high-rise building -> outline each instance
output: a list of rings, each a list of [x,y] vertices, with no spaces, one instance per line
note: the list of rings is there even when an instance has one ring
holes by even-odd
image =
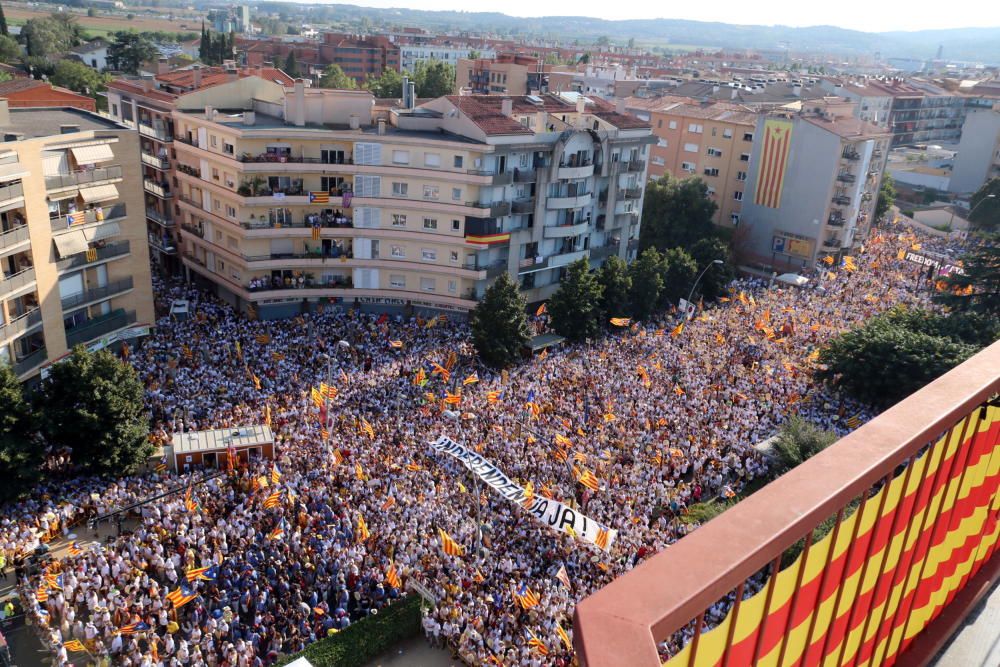
[[[766,265],[779,272],[812,266],[819,256],[846,254],[868,235],[891,137],[891,132],[856,118],[851,102],[837,98],[829,98],[821,101],[804,102],[800,111],[774,111],[758,118],[743,207],[739,244],[747,262]]]
[[[612,254],[628,259],[635,255],[651,131],[647,124],[605,103],[578,96],[447,96],[389,113],[389,121],[372,122],[373,99],[369,92],[310,89],[298,81],[277,104],[246,100],[229,108],[173,111],[183,267],[241,310],[280,318],[333,301],[396,312],[451,312],[464,317],[496,277],[506,271],[517,279],[528,302],[543,300],[555,291],[568,263],[585,257],[596,267]]]
[[[89,112],[67,108],[10,108],[0,99],[0,126],[4,139],[0,151],[0,363],[10,363],[21,380],[30,379],[79,343],[96,350],[148,332],[154,317],[139,164],[138,134],[125,126]]]
[[[949,184],[949,191],[957,193],[972,193],[992,178],[1000,177],[1000,104],[991,109],[979,109],[971,110],[967,113],[962,129],[962,135],[955,158]]]

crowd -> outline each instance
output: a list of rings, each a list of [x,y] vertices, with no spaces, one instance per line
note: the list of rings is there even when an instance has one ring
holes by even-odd
[[[591,345],[566,345],[500,375],[477,365],[466,326],[441,319],[400,318],[329,307],[282,321],[249,321],[228,306],[182,284],[157,285],[161,307],[177,297],[190,300],[191,320],[162,319],[148,341],[129,356],[145,385],[154,438],[165,443],[175,432],[270,422],[276,435],[276,461],[253,460],[232,472],[145,506],[129,533],[104,545],[84,541],[58,564],[22,578],[21,593],[61,665],[73,656],[63,645],[78,639],[90,654],[118,665],[189,665],[264,666],[377,611],[404,593],[388,572],[421,582],[438,600],[423,622],[428,636],[476,664],[569,665],[573,657],[559,630],[570,632],[573,604],[694,528],[678,519],[690,503],[735,492],[767,468],[754,446],[773,434],[791,411],[841,434],[872,416],[864,408],[827,390],[812,379],[815,351],[826,339],[898,303],[925,303],[929,293],[921,267],[900,261],[897,251],[916,242],[909,233],[880,235],[854,258],[853,269],[834,265],[817,272],[811,288],[772,287],[760,280],[738,279],[724,302],[705,308],[680,329],[670,320],[623,327]],[[201,472],[183,475],[156,472],[113,480],[80,479],[5,509],[0,520],[0,548],[13,560],[92,516],[191,483]],[[488,489],[476,495],[470,475],[448,456],[433,457],[427,443],[444,434],[475,448],[509,475],[619,531],[608,552],[549,529]],[[323,381],[336,387],[327,439],[310,390]],[[572,465],[592,471],[601,483],[597,492],[577,483]],[[463,556],[445,555],[438,537],[441,528],[466,550]],[[168,597],[183,584],[193,598],[175,611]],[[513,595],[524,588],[538,595],[535,605],[521,605]],[[556,436],[569,444],[569,464],[557,456]],[[477,556],[476,504],[480,504],[482,553]],[[443,406],[440,399],[460,392],[460,405]],[[188,583],[185,573],[203,568],[206,575]],[[263,506],[276,489],[282,491],[277,506]],[[665,654],[676,650],[680,635],[661,647]],[[563,567],[570,586],[555,577]]]

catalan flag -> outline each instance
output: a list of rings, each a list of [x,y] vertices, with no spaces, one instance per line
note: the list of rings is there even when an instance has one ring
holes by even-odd
[[[374,439],[375,437],[375,433],[372,426],[366,419],[362,418],[361,421],[361,429],[369,438]]]
[[[323,394],[320,391],[320,390],[314,387],[311,390],[310,394],[311,400],[316,407],[322,407],[324,402]]]
[[[255,337],[256,342],[263,345],[268,345],[271,341],[271,336],[268,334],[260,334]]]
[[[343,462],[344,458],[342,453],[339,449],[335,449],[332,455],[333,465],[338,466]]]
[[[440,375],[444,382],[448,382],[450,379],[450,371],[446,368],[435,362],[432,362],[432,370],[431,375]]]
[[[150,627],[146,622],[138,621],[126,625],[116,630],[117,633],[126,635],[133,634],[140,632],[148,631]],[[168,599],[171,597],[168,593]]]
[[[274,464],[271,471],[270,476],[270,480],[273,485],[277,485],[282,477],[282,474],[277,464]]]
[[[610,531],[603,528],[599,528],[596,536],[594,542],[599,548],[606,550],[608,549],[610,537]]]
[[[82,554],[84,551],[79,545],[78,541],[73,541],[68,547],[68,552],[70,556],[76,556]]]
[[[563,447],[572,447],[572,441],[568,438],[560,434],[556,434],[554,437],[556,444]]]
[[[471,385],[479,382],[479,378],[475,372],[464,379],[462,383],[464,387],[465,386]]]
[[[396,503],[395,496],[389,496],[383,503],[380,507],[380,510],[384,512],[393,507]]]
[[[673,328],[670,334],[671,337],[676,337],[680,335],[683,331],[684,327],[684,323],[682,322],[677,325],[677,326]]]
[[[48,599],[48,593],[44,585],[42,585],[36,590],[35,595],[35,600],[40,604],[44,604]]]
[[[394,563],[391,563],[386,573],[385,578],[389,585],[397,589],[401,588],[402,584],[400,577],[395,567]]]
[[[422,470],[422,467],[418,464],[414,462],[410,462],[405,466],[407,471],[416,472]]]
[[[362,542],[366,541],[371,535],[366,522],[363,517],[359,513],[357,524],[357,541]]]
[[[463,547],[460,545],[443,530],[439,528],[439,533],[442,549],[445,554],[453,556],[463,556],[465,552]]]
[[[278,540],[284,537],[284,531],[280,525],[272,530],[267,536],[267,540]]]
[[[570,579],[567,571],[565,565],[561,565],[555,576],[556,579],[565,586],[567,590],[572,590],[571,580]]]
[[[184,584],[183,584],[173,591],[167,594],[167,598],[176,609],[181,607],[198,597],[198,594]]]
[[[365,474],[360,462],[356,462],[355,467],[355,475],[358,480],[364,481],[366,478]]]
[[[678,385],[676,383],[673,391],[676,395],[681,396],[685,395],[685,391]]]
[[[263,502],[263,508],[268,509],[274,508],[279,506],[281,499],[282,492],[279,488],[270,494]]]
[[[611,324],[618,327],[626,327],[630,325],[631,319],[629,318],[617,317],[615,318],[611,318],[610,321]]]
[[[336,399],[339,393],[338,389],[332,385],[326,385],[324,382],[322,385],[321,383],[322,393],[324,397],[330,400]]]
[[[573,456],[575,462],[581,463],[585,463],[587,460],[587,455],[581,452],[576,452]]]
[[[155,471],[158,473],[162,473],[166,471],[167,467],[167,458],[164,454],[160,459],[155,467]]]
[[[78,640],[74,639],[63,643],[63,648],[70,652],[87,652],[86,647]]]
[[[524,487],[524,496],[522,500],[522,504],[527,507],[530,507],[533,502],[534,498],[534,487],[533,482],[529,480]]]
[[[600,490],[600,483],[598,479],[594,474],[594,473],[586,469],[580,470],[575,469],[577,476],[577,481],[582,485],[596,492]]]
[[[549,652],[548,649],[542,641],[529,632],[529,639],[527,643],[528,647],[532,649],[540,655],[544,656],[548,656]]]
[[[285,360],[285,354],[277,351],[272,351],[271,356],[273,361],[278,362]]]
[[[308,197],[309,195],[309,202],[312,204],[328,204],[330,196],[329,192],[319,191],[310,191]]]
[[[424,369],[420,368],[415,375],[412,383],[416,386],[422,386],[426,383],[427,379],[426,373]]]
[[[185,507],[186,511],[191,512],[198,511],[199,507],[197,503],[193,500],[192,495],[192,491],[190,486],[185,493],[184,502]]]
[[[514,597],[517,602],[524,610],[528,610],[536,606],[540,603],[540,597],[524,584],[522,584],[519,590],[514,593]]]
[[[793,126],[791,121],[774,118],[765,121],[763,141],[755,193],[755,205],[771,208],[779,208],[783,186],[783,181],[787,165],[791,143],[792,131]]]
[[[493,404],[499,401],[500,397],[500,391],[488,391],[486,397],[488,403]]]
[[[62,590],[62,575],[57,573],[46,573],[44,579],[47,586],[52,589]]]
[[[453,394],[446,390],[443,400],[444,403],[450,405],[458,405],[461,403],[462,397],[460,392]]]
[[[394,340],[389,342],[389,344],[391,348],[396,349],[402,349],[403,347],[403,342],[400,340]]]
[[[265,404],[264,417],[264,422],[268,427],[272,427],[272,418],[271,409],[269,404]]]
[[[567,650],[573,650],[571,638],[566,631],[561,625],[562,624],[556,623],[556,631]]]
[[[255,389],[259,391],[262,387],[260,378],[251,372],[250,376]]]
[[[853,430],[857,428],[861,425],[861,417],[860,413],[854,415],[850,417],[846,420],[846,425]]]

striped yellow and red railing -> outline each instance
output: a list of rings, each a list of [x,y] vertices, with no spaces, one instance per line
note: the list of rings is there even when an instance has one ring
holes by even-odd
[[[638,667],[661,664],[660,641],[672,645],[666,667],[769,665],[775,666],[924,664],[930,658],[976,600],[1000,574],[1000,438],[1000,342],[981,353],[577,605],[575,643],[581,662],[589,667],[629,664]],[[802,550],[792,559],[788,550],[797,543]]]

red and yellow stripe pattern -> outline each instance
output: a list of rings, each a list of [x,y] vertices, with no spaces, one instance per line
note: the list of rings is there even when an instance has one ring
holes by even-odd
[[[759,162],[754,201],[756,205],[772,208],[778,208],[780,204],[784,177],[787,167],[792,134],[792,122],[779,119],[769,119],[765,121],[761,157]]]
[[[720,625],[700,637],[693,661],[691,643],[664,664],[717,666],[727,659],[729,665],[893,665],[912,640],[928,625],[992,556],[1000,539],[1000,408],[990,407],[975,410],[840,523],[837,528],[803,552],[795,562],[770,579],[761,591],[732,609]]]

